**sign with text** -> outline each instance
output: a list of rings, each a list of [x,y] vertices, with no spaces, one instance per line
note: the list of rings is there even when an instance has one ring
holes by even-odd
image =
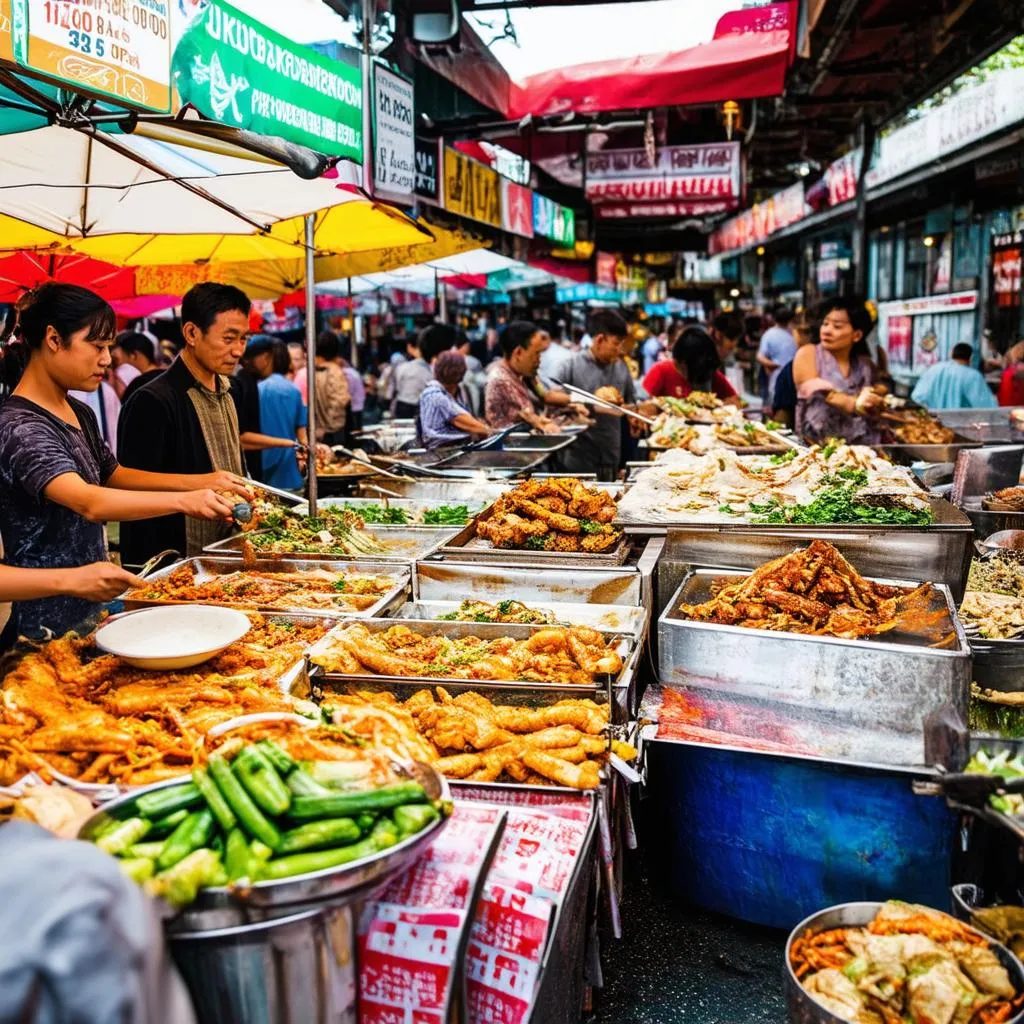
[[[499,177],[495,171],[447,146],[444,152],[444,206],[451,212],[500,228],[502,223],[499,184]]]
[[[278,136],[325,154],[344,157],[361,164],[363,157],[362,109],[362,78],[357,54],[353,64],[328,58],[279,34],[221,0],[211,0],[203,13],[189,26],[174,51],[173,66],[174,81],[184,102],[192,103],[204,116],[232,127],[246,129],[262,135]]]
[[[799,221],[808,214],[809,208],[806,202],[803,182],[799,182],[769,197],[765,202],[757,204],[721,224],[709,237],[708,253],[717,254],[751,246],[767,239],[772,233]]]
[[[415,191],[416,161],[413,104],[413,83],[380,63],[373,66],[374,112],[374,189],[396,195],[410,195]]]
[[[415,192],[418,196],[436,202],[440,197],[439,154],[439,141],[415,137]]]
[[[110,99],[136,109],[165,113],[171,110],[171,33],[169,3],[164,0],[3,0],[0,4],[0,59],[11,59],[5,52],[8,42],[13,45],[13,60],[26,70],[89,95]]]
[[[501,190],[502,226],[505,231],[529,238],[534,236],[532,191],[524,186],[502,177],[500,181]]]
[[[12,9],[11,0],[0,0],[0,62],[13,63],[14,57],[12,27]]]
[[[587,154],[585,197],[597,205],[608,202],[643,204],[673,203],[685,207],[688,203],[727,202],[734,208],[739,202],[741,194],[740,165],[740,146],[738,142],[666,147],[660,148],[652,165],[645,149],[610,150]]]
[[[550,239],[566,247],[575,246],[575,215],[573,210],[556,203],[546,197],[533,192],[533,222],[534,234]]]

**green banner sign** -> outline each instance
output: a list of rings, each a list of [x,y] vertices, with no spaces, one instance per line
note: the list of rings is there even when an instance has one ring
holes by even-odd
[[[189,26],[175,50],[172,67],[174,80],[183,101],[193,104],[203,115],[224,124],[266,135],[278,136],[328,155],[341,156],[362,164],[363,156],[362,119],[362,78],[358,63],[354,66],[328,59],[311,49],[291,41],[220,0],[211,0],[205,11]]]

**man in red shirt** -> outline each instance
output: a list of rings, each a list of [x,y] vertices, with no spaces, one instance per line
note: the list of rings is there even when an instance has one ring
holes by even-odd
[[[737,397],[737,393],[720,369],[721,365],[715,345],[709,334],[700,327],[692,326],[684,330],[672,347],[672,359],[657,362],[643,378],[643,387],[650,397],[666,397],[685,398],[694,390],[710,391],[725,402]]]

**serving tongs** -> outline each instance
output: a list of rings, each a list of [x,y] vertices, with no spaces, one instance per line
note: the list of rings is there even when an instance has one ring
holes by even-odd
[[[385,469],[370,461],[368,457],[363,453],[359,451],[349,449],[341,445],[334,445],[331,450],[336,453],[343,455],[351,461],[357,462],[391,479],[402,480],[407,479],[403,476]]]
[[[927,780],[915,780],[912,784],[913,792],[918,795],[944,797],[949,807],[954,810],[975,815],[1009,830],[1024,843],[1024,820],[993,808],[989,803],[989,797],[1019,794],[1024,794],[1024,776],[1008,779],[998,775],[979,773],[948,773],[940,772],[937,777]]]
[[[452,462],[466,454],[476,451],[487,450],[493,446],[501,444],[508,435],[518,428],[520,424],[516,423],[482,439],[464,445],[429,466],[434,469]]]
[[[613,413],[630,417],[651,426],[655,424],[655,420],[638,412],[600,398],[593,393],[586,390],[559,380],[552,377],[552,384],[569,392],[585,398],[591,403]]]

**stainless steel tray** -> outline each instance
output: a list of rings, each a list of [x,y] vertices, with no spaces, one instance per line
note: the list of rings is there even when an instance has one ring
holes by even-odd
[[[381,853],[346,865],[279,881],[258,882],[243,890],[230,887],[207,888],[200,891],[198,898],[184,913],[195,923],[201,922],[204,910],[211,912],[249,907],[285,906],[314,900],[335,899],[377,884],[409,865],[437,836],[447,823],[447,817],[441,816],[425,829]],[[135,790],[106,804],[84,823],[78,834],[78,838],[88,840],[112,819],[127,813],[141,794],[181,784],[183,778],[169,780]],[[430,798],[448,802],[452,797],[446,781],[433,767],[417,762],[408,767],[424,786]]]
[[[966,449],[982,447],[982,442],[958,434],[954,441],[944,444],[916,444],[895,442],[872,446],[875,450],[899,464],[908,465],[915,462],[938,463],[954,463],[960,452]]]
[[[550,450],[480,450],[467,452],[437,467],[438,471],[459,476],[466,476],[483,471],[489,475],[500,476],[511,476],[539,466],[551,454]],[[429,452],[414,456],[413,461],[420,465],[431,468],[445,457],[434,452]]]
[[[690,526],[669,528],[663,553],[658,563],[656,615],[660,613],[686,573],[694,567],[716,567],[752,571],[771,559],[785,554],[818,538],[836,544],[866,576],[896,578],[906,575],[909,566],[920,579],[947,586],[957,601],[962,598],[973,551],[973,534],[965,517],[957,513],[962,523],[928,527],[902,527],[894,530],[886,527],[838,526],[831,527],[727,526]]]
[[[520,451],[540,453],[551,453],[564,449],[573,443],[579,435],[575,433],[571,434],[513,433],[505,437],[503,444],[503,451]]]
[[[532,609],[551,613],[560,625],[586,626],[605,633],[617,634],[626,633],[639,640],[645,631],[648,619],[648,609],[623,605],[577,604],[525,601]],[[460,606],[460,601],[426,601],[420,600],[393,606],[393,614],[395,618],[450,622],[456,620],[443,620],[441,616],[456,611]],[[508,590],[502,599],[523,600]],[[469,625],[480,625],[471,621]]]
[[[947,649],[926,646],[923,642],[897,642],[893,634],[860,640],[765,631],[685,620],[674,615],[679,603],[698,603],[709,598],[714,581],[737,579],[747,573],[697,569],[687,575],[658,621],[659,679],[663,686],[685,687],[814,711],[825,725],[861,726],[900,734],[903,742],[889,751],[897,764],[913,765],[926,764],[924,746],[925,718],[940,711],[965,724],[971,675],[970,648],[955,614],[955,606],[948,587],[937,586],[936,607],[945,609],[954,643]],[[917,585],[912,581],[884,579],[875,581],[909,588]]]
[[[413,573],[413,594],[417,601],[448,601],[454,596],[493,601],[512,596],[529,604],[534,602],[636,606],[642,604],[642,582],[640,574],[633,568],[609,569],[593,569],[584,572],[566,569],[546,569],[542,574],[533,569],[479,565],[472,563],[421,561],[416,564]]]
[[[327,671],[316,665],[317,672],[325,681],[352,682],[364,687],[373,682],[391,685],[414,683],[420,688],[424,686],[442,686],[447,689],[472,689],[484,687],[495,690],[524,691],[568,690],[575,693],[591,695],[595,692],[608,692],[610,687],[625,686],[630,682],[636,661],[633,655],[637,646],[635,638],[625,632],[606,636],[606,643],[615,645],[623,661],[623,668],[615,676],[598,675],[592,685],[510,680],[457,679],[439,676],[389,676],[370,672],[352,674]],[[419,619],[378,618],[359,621],[372,633],[382,633],[395,626],[402,625],[424,636],[475,637],[486,639],[505,637],[526,638],[547,627],[543,626],[432,621]],[[348,628],[343,621],[330,633],[310,648],[308,653],[311,661],[326,644],[334,632]]]
[[[1002,511],[991,511],[982,509],[982,497],[970,497],[963,499],[960,508],[973,526],[975,535],[979,540],[983,540],[995,533],[1007,530],[1024,530],[1024,512]]]
[[[992,491],[1020,483],[1024,453],[1024,444],[1012,444],[985,447],[980,449],[966,449],[959,454],[954,465],[951,499],[958,506],[966,499],[979,498]]]
[[[410,577],[408,570],[391,562],[318,560],[310,559],[296,560],[282,559],[259,559],[256,563],[245,568],[253,571],[276,572],[306,571],[316,569],[340,573],[360,573],[389,576],[394,584],[391,590],[363,611],[341,608],[319,610],[300,607],[285,608],[271,607],[257,603],[222,601],[181,601],[140,597],[126,597],[123,602],[126,609],[154,606],[184,604],[211,604],[269,613],[287,612],[336,619],[349,616],[368,617],[380,614],[399,603],[409,587]],[[181,560],[147,576],[146,582],[161,581],[183,566],[190,565],[194,570],[197,585],[243,569],[237,558],[200,556]]]
[[[450,501],[431,499],[390,498],[385,495],[375,497],[335,497],[318,500],[318,509],[337,507],[348,505],[356,508],[387,505],[391,507],[402,508],[414,519],[425,511],[452,505],[466,505],[471,518],[489,504],[489,500],[470,500]],[[407,524],[371,524],[374,529],[459,529],[460,527],[447,524],[431,524],[415,521]],[[295,512],[301,515],[308,515],[308,501],[295,506]]]
[[[378,498],[383,495],[414,499],[420,498],[451,502],[478,501],[488,505],[515,486],[515,482],[480,479],[417,480],[396,480],[391,478],[362,483],[359,489],[361,494]],[[586,474],[573,474],[576,478],[585,479],[589,487],[608,491],[618,496],[623,490],[622,483],[598,482]],[[534,479],[566,474],[535,474]]]
[[[368,555],[355,555],[350,559],[337,555],[325,555],[321,552],[292,552],[279,556],[262,553],[258,556],[264,560],[284,559],[306,561],[310,559],[340,561],[364,560],[371,559],[375,561],[406,564],[425,558],[459,532],[457,528],[423,528],[401,527],[380,528],[368,525],[364,532],[388,547],[385,552]],[[237,534],[204,548],[204,553],[238,558],[242,556],[242,550],[245,540],[261,531],[254,531],[249,534]]]

